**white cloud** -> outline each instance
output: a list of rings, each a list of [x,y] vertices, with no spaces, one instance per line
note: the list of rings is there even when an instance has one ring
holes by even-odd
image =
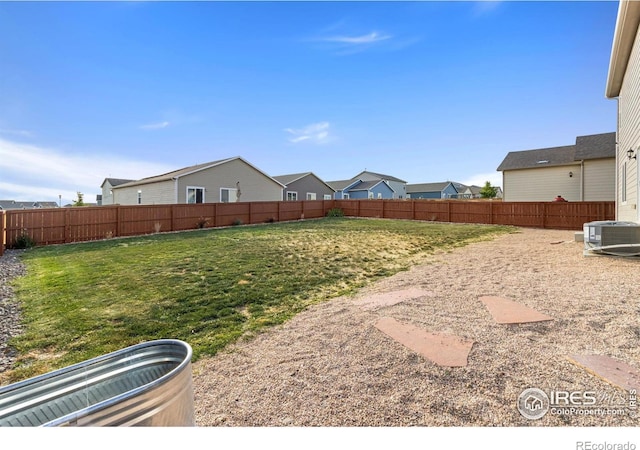
[[[301,129],[294,129],[288,128],[284,130],[291,135],[288,140],[292,143],[297,143],[305,141],[309,141],[318,144],[326,143],[330,141],[329,130],[330,124],[327,122],[321,122],[317,123],[311,124]]]
[[[165,128],[169,126],[171,122],[165,121],[162,122],[143,125],[142,125],[138,128],[145,130],[153,130]]]
[[[492,186],[497,186],[502,187],[502,172],[493,172],[491,173],[482,173],[473,175],[462,181],[459,181],[463,184],[468,185],[474,185],[482,187],[488,180]]]
[[[84,193],[86,201],[93,202],[95,194],[100,193],[100,186],[105,178],[110,177],[129,179],[137,179],[174,170],[175,168],[160,164],[130,160],[119,157],[98,154],[89,156],[69,153],[60,150],[40,147],[28,144],[13,142],[0,138],[0,199],[27,201],[58,201],[58,195],[63,195],[63,204],[69,203],[75,198],[78,191]]]
[[[386,40],[392,38],[392,35],[382,34],[374,31],[368,34],[360,36],[336,36],[323,38],[322,40],[329,42],[335,42],[347,44],[352,44],[356,45],[369,44],[378,42]]]
[[[26,137],[30,137],[33,135],[31,131],[26,130],[14,129],[0,129],[0,134],[5,134],[16,135]]]

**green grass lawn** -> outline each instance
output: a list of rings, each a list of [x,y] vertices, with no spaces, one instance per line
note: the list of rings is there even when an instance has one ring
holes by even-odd
[[[16,369],[5,373],[0,381],[11,382],[59,368],[144,341],[162,338],[182,339],[193,347],[195,358],[214,354],[228,344],[244,336],[249,336],[266,326],[282,323],[311,304],[349,293],[371,281],[406,269],[438,250],[446,250],[514,230],[510,227],[443,224],[409,221],[332,218],[310,221],[204,230],[29,249],[22,256],[28,275],[15,280],[13,285],[23,309],[25,333],[10,343],[21,353]]]

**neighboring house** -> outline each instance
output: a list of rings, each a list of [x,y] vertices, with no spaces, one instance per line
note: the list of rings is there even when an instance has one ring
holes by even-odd
[[[283,197],[283,185],[240,157],[231,158],[195,165],[160,175],[126,183],[112,187],[114,204],[129,205],[173,204],[233,202],[280,201]]]
[[[552,201],[558,194],[570,201],[613,201],[615,197],[615,162],[616,132],[577,137],[575,145],[521,151],[509,152],[497,169],[502,172],[503,178],[502,188],[504,201]]]
[[[113,193],[112,191],[113,187],[120,186],[120,185],[135,181],[136,180],[125,179],[109,178],[105,178],[101,186],[102,194],[97,200],[99,205],[113,205]]]
[[[480,191],[482,188],[479,186],[471,185],[473,186],[466,186],[462,189],[460,189],[458,194],[458,198],[463,199],[471,199],[482,198]]]
[[[389,199],[398,198],[390,185],[386,181],[382,180],[365,181],[358,179],[354,180],[345,180],[326,182],[335,190],[334,199]]]
[[[638,172],[638,155],[640,148],[640,36],[639,28],[640,20],[640,2],[624,0],[620,2],[614,35],[605,94],[608,99],[616,98],[618,112],[616,160],[615,164],[616,176],[615,196],[616,202],[616,220],[640,222],[640,178]]]
[[[450,181],[444,182],[429,183],[413,184],[407,184],[406,187],[407,197],[413,199],[444,199],[457,198],[459,193],[455,186],[456,184],[459,186],[461,184]]]
[[[364,182],[381,181],[386,182],[393,192],[392,197],[389,198],[399,199],[406,198],[406,188],[407,182],[398,178],[388,175],[367,171],[366,170],[350,179],[353,181],[360,180]]]
[[[57,208],[59,207],[58,203],[54,202],[42,201],[24,201],[4,200],[0,200],[0,210],[17,210],[51,208]]]
[[[273,178],[280,183],[285,186],[284,191],[284,200],[288,200],[292,201],[299,200],[330,200],[334,198],[335,190],[329,185],[311,172],[304,173],[274,176]]]

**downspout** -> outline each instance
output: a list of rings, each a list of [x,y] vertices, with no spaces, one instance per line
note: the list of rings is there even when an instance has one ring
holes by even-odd
[[[585,184],[584,181],[584,160],[581,160],[580,163],[581,172],[580,183],[580,201],[583,202],[584,200],[584,188]]]
[[[178,178],[176,178],[178,177],[174,178],[174,204],[178,204]]]

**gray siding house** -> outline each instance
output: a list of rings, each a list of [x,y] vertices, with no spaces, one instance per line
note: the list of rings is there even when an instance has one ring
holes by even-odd
[[[284,200],[294,201],[297,200],[330,200],[334,198],[335,190],[329,185],[311,172],[274,176],[273,178],[280,183],[285,186],[284,191]]]
[[[406,198],[406,188],[407,182],[396,177],[388,175],[367,171],[365,170],[351,179],[352,181],[359,180],[364,182],[381,181],[386,182],[393,191],[390,198],[399,199]]]
[[[605,93],[606,97],[611,99],[616,98],[618,111],[617,136],[617,143],[615,163],[616,182],[614,195],[616,200],[616,220],[640,222],[640,178],[638,172],[638,155],[640,148],[640,1],[620,1],[612,48]]]
[[[615,197],[615,162],[616,132],[576,137],[576,145],[571,145],[531,150],[509,152],[497,169],[503,173],[503,200],[508,201],[552,201],[558,194],[570,201],[613,201]]]
[[[233,157],[225,159],[187,167],[164,174],[126,183],[112,187],[114,204],[130,205],[208,203],[233,202],[278,201],[282,200],[284,186],[240,157]]]
[[[102,193],[100,198],[98,202],[99,205],[114,205],[112,188],[118,186],[135,181],[136,180],[125,179],[109,178],[105,178],[101,186]]]
[[[444,182],[427,183],[415,184],[407,184],[406,187],[407,197],[413,199],[444,199],[457,198],[459,193],[455,186],[457,183],[448,181]]]

